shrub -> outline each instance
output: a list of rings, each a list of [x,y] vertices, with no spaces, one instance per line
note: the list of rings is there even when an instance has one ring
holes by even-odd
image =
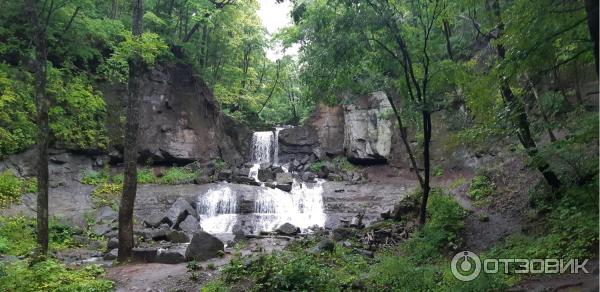
[[[314,173],[317,173],[321,171],[325,164],[325,162],[323,161],[318,161],[313,163],[309,166],[309,170]]]
[[[13,203],[18,201],[24,193],[31,193],[37,191],[37,182],[35,178],[30,178],[22,179],[15,176],[11,171],[0,172],[0,208],[5,207]]]
[[[110,281],[103,279],[104,275],[104,270],[98,266],[94,265],[89,265],[79,269],[69,269],[64,265],[55,260],[47,260],[34,264],[30,267],[26,261],[19,261],[12,263],[0,268],[3,275],[0,279],[0,287],[3,287],[4,291],[112,291],[113,285]]]
[[[92,195],[92,202],[98,206],[110,206],[114,209],[118,209],[117,205],[119,199],[122,192],[122,183],[103,183],[95,188],[91,195]]]
[[[22,217],[4,217],[0,216],[0,254],[18,255],[25,255],[36,247],[35,235],[36,229],[35,219]],[[61,224],[54,220],[50,220],[49,225],[49,248],[52,250],[59,250],[74,246],[71,239],[75,232],[71,227]]]
[[[197,178],[199,174],[195,171],[180,167],[174,167],[166,169],[165,174],[160,178],[156,182],[163,184],[174,184],[191,183]]]
[[[428,207],[428,220],[421,230],[415,233],[411,239],[406,242],[405,250],[412,258],[418,262],[422,262],[433,259],[438,258],[449,251],[454,250],[461,244],[459,233],[463,228],[466,211],[456,202],[452,196],[444,194],[440,189],[433,189],[430,195],[430,199]]]
[[[472,180],[469,188],[468,193],[471,198],[475,200],[479,200],[487,197],[493,194],[496,188],[495,184],[485,175],[477,175]]]

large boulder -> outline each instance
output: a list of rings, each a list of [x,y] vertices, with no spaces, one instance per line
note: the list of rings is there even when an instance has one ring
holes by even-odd
[[[166,216],[172,227],[178,227],[179,223],[185,219],[187,215],[195,216],[195,210],[186,199],[182,198],[178,198],[168,211],[167,210]]]
[[[360,97],[345,107],[344,122],[345,120],[344,139],[344,145],[347,157],[351,162],[360,163],[379,163],[387,161],[390,154],[393,125],[392,119],[393,115],[391,106],[385,93],[380,91],[367,96]]]
[[[219,256],[219,253],[224,251],[224,245],[222,241],[215,237],[210,234],[203,231],[198,231],[194,233],[191,241],[186,250],[185,255],[186,259],[191,260],[201,261],[211,259]]]
[[[199,223],[194,216],[189,215],[179,224],[179,228],[184,232],[190,234],[196,232],[199,228]]]

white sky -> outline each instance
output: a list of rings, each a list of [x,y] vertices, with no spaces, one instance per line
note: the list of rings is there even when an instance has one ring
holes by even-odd
[[[289,14],[291,10],[291,3],[287,1],[277,4],[275,0],[259,0],[260,8],[258,13],[263,25],[271,35],[278,32],[281,28],[292,25],[292,20]],[[270,60],[274,61],[280,58],[284,55],[297,55],[300,46],[296,44],[285,51],[285,53],[282,52],[283,48],[279,45],[267,51],[267,56]]]

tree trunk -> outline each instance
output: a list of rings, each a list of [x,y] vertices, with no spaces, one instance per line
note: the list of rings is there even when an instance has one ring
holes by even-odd
[[[118,14],[118,9],[119,3],[118,5],[118,0],[113,0],[112,3],[111,9],[111,13],[110,18],[112,19],[116,19]]]
[[[133,211],[137,188],[137,140],[139,125],[139,108],[141,89],[141,76],[145,66],[139,56],[132,56],[128,63],[129,68],[128,96],[126,113],[125,146],[124,152],[125,168],[123,190],[119,211],[119,238],[118,261],[123,262],[130,260],[132,257],[132,251],[134,243],[133,236]],[[132,24],[132,31],[134,36],[141,36],[142,30],[143,0],[132,0],[133,19]]]
[[[36,56],[34,61],[35,73],[35,95],[37,115],[36,121],[38,126],[37,137],[37,148],[38,152],[37,171],[37,186],[38,190],[37,199],[37,235],[38,251],[39,255],[43,255],[47,254],[48,248],[48,182],[49,178],[48,163],[48,148],[49,126],[48,115],[49,101],[46,94],[47,74],[47,57],[46,26],[38,20],[37,1],[29,0],[26,3],[30,17],[31,23],[34,28],[34,41]]]
[[[599,15],[599,4],[598,0],[586,0],[585,5],[587,16],[588,26],[590,33],[591,38],[594,44],[594,48],[595,68],[598,76],[599,70],[599,21],[598,23]]]
[[[523,105],[515,96],[510,87],[508,80],[505,76],[500,75],[500,91],[505,103],[513,117],[516,119],[517,135],[521,143],[530,157],[535,158],[538,151],[537,146],[531,134],[528,118]],[[555,190],[561,186],[561,183],[556,174],[550,169],[550,165],[543,159],[538,159],[537,167],[549,185]],[[498,36],[502,35],[504,27],[504,25],[501,19],[499,0],[495,0],[493,3],[493,10],[498,22]],[[497,54],[499,59],[502,60],[505,58],[506,51],[502,43],[497,43],[496,48]]]
[[[423,125],[424,142],[423,147],[423,157],[424,171],[423,176],[422,185],[421,185],[423,193],[420,211],[419,217],[419,221],[420,225],[424,225],[426,220],[426,211],[428,199],[430,191],[430,186],[429,182],[430,178],[430,150],[429,152],[431,137],[431,113],[427,111],[422,111]]]
[[[446,49],[450,60],[452,60],[454,59],[452,49],[450,38],[451,36],[451,31],[450,26],[448,20],[444,19],[443,22],[443,30],[446,42]]]

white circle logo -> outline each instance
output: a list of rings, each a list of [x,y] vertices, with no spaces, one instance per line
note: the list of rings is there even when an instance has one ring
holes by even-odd
[[[481,270],[481,261],[479,257],[475,253],[468,251],[464,251],[459,253],[454,256],[451,262],[451,270],[454,277],[459,280],[464,281],[470,281],[475,279],[480,274]]]

